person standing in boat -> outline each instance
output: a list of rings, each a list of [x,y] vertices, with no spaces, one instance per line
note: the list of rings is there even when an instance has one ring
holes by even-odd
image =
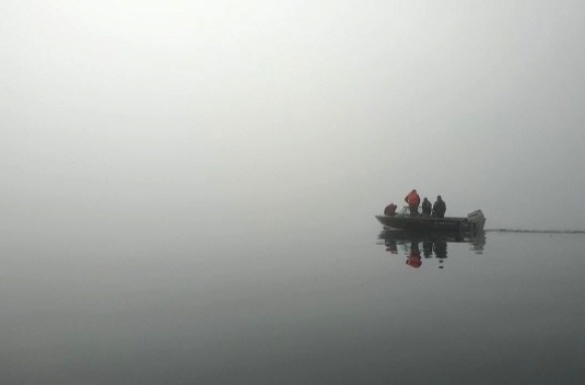
[[[435,217],[440,218],[444,218],[444,217],[446,210],[446,205],[441,196],[439,194],[436,201],[433,205],[432,210],[432,216]]]
[[[405,198],[405,200],[408,204],[410,212],[410,216],[419,216],[418,209],[420,202],[420,197],[417,192],[414,188]]]
[[[432,205],[430,201],[429,201],[427,197],[426,196],[423,200],[421,207],[422,209],[422,216],[425,217],[430,217],[431,215],[432,209]]]

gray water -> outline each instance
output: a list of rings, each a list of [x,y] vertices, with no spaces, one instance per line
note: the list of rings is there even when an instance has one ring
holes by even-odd
[[[230,384],[581,384],[585,382],[585,307],[583,303],[585,263],[583,234],[533,234],[490,232],[479,243],[447,242],[439,259],[432,245],[415,242],[421,251],[420,266],[408,263],[413,244],[410,240],[397,240],[395,252],[381,236],[374,217],[332,228],[318,223],[308,228],[290,226],[270,231],[226,225],[208,229],[148,227],[125,229],[121,226],[92,232],[82,226],[60,230],[58,226],[26,235],[22,229],[3,240],[1,253],[2,273],[0,296],[0,382],[4,384]]]

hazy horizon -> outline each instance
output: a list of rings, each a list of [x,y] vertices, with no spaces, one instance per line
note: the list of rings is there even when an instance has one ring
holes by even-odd
[[[585,229],[585,157],[582,147],[585,137],[585,54],[578,43],[585,34],[585,3],[575,1],[437,2],[320,1],[316,2],[221,1],[214,2],[160,1],[5,1],[0,14],[2,140],[0,170],[4,176],[1,190],[2,228],[14,236],[55,231],[62,234],[90,229],[132,228],[140,234],[155,233],[162,228],[184,231],[246,227],[258,229],[335,227],[338,222],[377,227],[374,217],[390,202],[400,203],[412,187],[432,200],[440,193],[448,205],[447,214],[457,216],[482,208],[489,228]]]

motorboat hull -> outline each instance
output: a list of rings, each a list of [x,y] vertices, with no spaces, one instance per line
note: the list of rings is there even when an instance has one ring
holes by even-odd
[[[402,230],[410,232],[420,232],[424,233],[435,232],[449,232],[472,233],[476,233],[483,230],[485,219],[481,210],[477,210],[464,217],[450,217],[442,218],[417,216],[415,217],[396,215],[397,216],[375,215],[378,221],[387,228]]]

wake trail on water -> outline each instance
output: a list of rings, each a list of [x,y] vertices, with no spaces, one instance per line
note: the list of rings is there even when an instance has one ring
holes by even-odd
[[[524,229],[512,229],[501,228],[497,229],[485,229],[484,232],[500,232],[505,233],[503,232],[516,233],[534,233],[557,234],[585,234],[585,230],[546,230]]]

